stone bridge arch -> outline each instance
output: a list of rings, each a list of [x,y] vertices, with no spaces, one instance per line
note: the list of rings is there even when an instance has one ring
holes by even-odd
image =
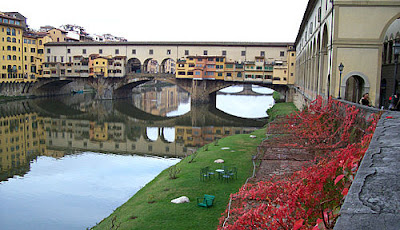
[[[143,68],[141,62],[138,58],[132,58],[128,60],[126,66],[126,73],[129,74],[141,73],[143,70]]]

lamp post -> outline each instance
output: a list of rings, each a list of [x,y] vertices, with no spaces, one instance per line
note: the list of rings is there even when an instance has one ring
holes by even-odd
[[[398,64],[398,59],[400,52],[400,43],[394,42],[393,46],[394,60],[395,66],[393,84],[394,88],[393,90],[393,94],[390,101],[389,109],[397,109],[395,108],[398,102],[399,98],[397,97],[396,90],[397,86],[396,84],[396,80]]]
[[[341,86],[341,80],[342,74],[344,67],[344,66],[341,62],[339,66],[338,66],[340,74],[339,85],[339,92],[338,99],[341,99],[341,92],[340,94]]]

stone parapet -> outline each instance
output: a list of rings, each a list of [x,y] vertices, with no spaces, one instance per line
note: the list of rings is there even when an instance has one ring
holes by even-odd
[[[400,229],[400,173],[399,169],[400,165],[400,112],[385,111],[379,121],[372,140],[368,149],[363,159],[359,169],[343,205],[340,211],[340,216],[335,226],[334,230],[357,229]]]

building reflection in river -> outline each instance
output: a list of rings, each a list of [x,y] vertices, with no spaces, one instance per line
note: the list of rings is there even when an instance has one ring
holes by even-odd
[[[189,103],[189,95],[185,92],[181,92],[177,87],[166,86],[150,89],[149,87],[127,101],[105,102],[91,101],[85,96],[61,99],[43,99],[9,103],[0,105],[0,182],[16,175],[24,176],[30,169],[30,162],[40,156],[48,156],[60,158],[66,155],[87,151],[106,153],[147,155],[169,157],[183,157],[193,152],[197,148],[229,135],[236,134],[249,133],[263,124],[262,122],[233,117],[213,108],[205,107],[192,107],[190,111],[179,111],[180,105]],[[169,113],[179,114],[173,117],[168,117]]]

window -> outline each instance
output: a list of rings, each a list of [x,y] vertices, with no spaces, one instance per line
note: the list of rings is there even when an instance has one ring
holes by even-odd
[[[71,52],[71,50],[69,49],[67,49],[67,53],[70,54]]]
[[[136,49],[132,49],[132,54],[136,54]]]
[[[49,48],[47,48],[47,53],[50,54],[51,53],[51,49]]]
[[[189,55],[189,50],[185,50],[185,55]]]
[[[115,49],[115,54],[119,54],[119,49]]]
[[[9,28],[7,28],[7,35],[11,35],[11,29]],[[6,20],[8,19],[4,19],[4,21]]]
[[[265,51],[260,51],[260,56],[264,57],[265,55]]]
[[[54,56],[54,62],[57,62],[57,58],[58,57]]]
[[[206,50],[204,50],[203,53],[203,55],[208,55],[208,51]]]
[[[291,66],[294,66],[294,63],[291,63]]]
[[[34,62],[34,56],[30,56],[30,61],[33,62]]]
[[[85,54],[86,54],[86,49],[82,49],[82,53]]]
[[[200,75],[200,71],[196,71],[195,74],[196,75]]]
[[[13,27],[12,31],[12,35],[15,36],[16,35],[16,31]]]
[[[223,56],[226,56],[227,52],[226,50],[223,50],[222,53]]]
[[[167,55],[170,55],[171,54],[171,50],[169,48],[167,51]]]
[[[285,52],[284,51],[280,51],[280,55],[281,57],[285,56]]]
[[[64,62],[64,57],[62,56],[60,56],[61,62]]]
[[[31,53],[35,53],[35,48],[31,48]]]
[[[99,49],[99,54],[102,54],[103,52],[103,50],[101,49]]]
[[[241,51],[241,56],[246,56],[246,51]]]
[[[231,77],[232,75],[232,73],[227,73],[226,75],[227,77]]]
[[[42,40],[39,40],[39,45],[42,45]]]
[[[149,51],[149,55],[153,55],[154,52],[153,49],[150,49]]]
[[[179,75],[185,75],[187,74],[183,71],[179,71],[178,74]]]

